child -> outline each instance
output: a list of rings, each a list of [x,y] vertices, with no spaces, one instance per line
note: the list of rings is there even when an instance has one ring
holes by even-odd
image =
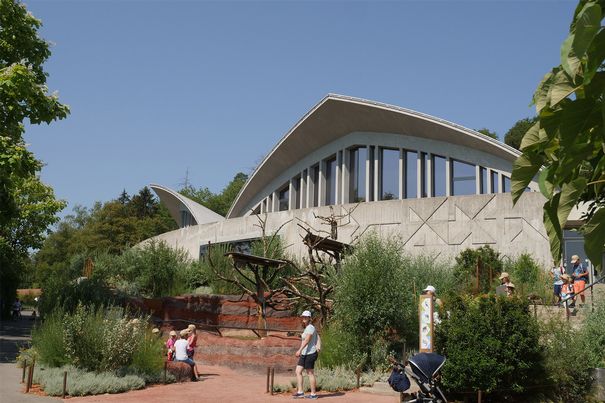
[[[567,274],[563,274],[560,278],[563,280],[563,284],[561,287],[561,292],[560,296],[560,300],[573,309],[575,306],[575,300],[574,287],[571,281],[571,277]]]
[[[166,343],[166,348],[168,349],[167,353],[167,357],[168,361],[172,361],[175,357],[174,352],[175,352],[174,345],[177,339],[177,333],[173,330],[169,332],[169,337]]]

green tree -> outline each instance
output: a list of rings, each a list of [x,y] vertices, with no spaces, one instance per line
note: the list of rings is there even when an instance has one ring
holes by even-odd
[[[563,43],[561,50],[561,63],[545,76],[534,94],[533,100],[538,114],[538,120],[525,134],[520,146],[522,155],[515,161],[511,178],[513,201],[517,202],[532,179],[537,175],[541,193],[547,198],[544,208],[544,224],[549,237],[552,256],[557,261],[561,255],[562,232],[572,208],[581,203],[588,203],[589,210],[582,231],[585,238],[585,252],[594,264],[600,266],[605,243],[605,122],[605,30],[602,25],[605,3],[601,0],[581,0],[576,8],[568,37]]]
[[[524,135],[530,127],[534,125],[537,119],[535,116],[531,118],[526,118],[519,120],[505,133],[504,139],[504,143],[516,149],[520,149],[521,142]]]
[[[490,129],[484,128],[476,130],[478,132],[492,138],[496,140],[499,140],[497,133],[489,130]]]
[[[246,174],[239,172],[234,177],[228,185],[219,193],[215,194],[206,187],[197,189],[189,185],[178,191],[183,195],[199,203],[213,211],[223,216],[226,216],[236,197],[248,178]]]
[[[477,249],[468,248],[464,250],[455,258],[456,264],[454,271],[454,275],[458,283],[466,287],[467,291],[478,291],[480,293],[488,293],[492,288],[492,283],[493,279],[497,278],[502,271],[503,264],[498,253],[487,244]],[[477,266],[479,263],[479,289],[477,290]]]
[[[22,4],[13,0],[0,0],[0,224],[0,299],[6,302],[12,300],[29,249],[39,247],[45,230],[56,221],[55,214],[64,207],[64,203],[56,200],[51,188],[41,183],[37,175],[42,165],[26,147],[23,139],[25,119],[29,120],[30,124],[50,123],[55,120],[65,118],[69,112],[68,106],[60,104],[56,95],[49,95],[43,65],[50,55],[49,44],[37,34],[42,23],[31,15]],[[4,303],[5,313],[10,304]]]

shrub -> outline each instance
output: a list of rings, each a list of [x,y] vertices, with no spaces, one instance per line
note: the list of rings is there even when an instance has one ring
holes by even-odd
[[[537,321],[529,314],[527,301],[516,298],[512,299],[490,295],[473,298],[466,296],[453,299],[444,308],[450,313],[436,329],[436,339],[437,351],[447,357],[442,373],[444,387],[452,392],[482,391],[488,394],[497,390],[501,399],[523,393],[543,379],[543,368],[541,364],[541,349],[539,343],[539,331]]]
[[[72,366],[67,366],[58,368],[49,368],[39,367],[34,372],[34,383],[40,384],[45,393],[52,396],[58,396],[62,395],[63,385],[63,377],[64,371],[68,371],[67,380],[67,391],[70,396],[80,396],[110,393],[119,393],[144,388],[145,382],[142,377],[130,374],[129,375],[119,376],[112,372],[91,372],[83,371]]]
[[[355,389],[357,385],[355,372],[351,368],[339,366],[334,368],[320,368],[315,370],[317,385],[317,390],[334,392],[339,391]],[[371,386],[376,382],[387,378],[389,374],[382,372],[371,371],[361,373],[360,382],[360,386]],[[305,381],[305,391],[309,393],[310,389],[309,383]],[[297,387],[296,379],[291,379],[291,387]],[[283,385],[279,389],[286,389]]]
[[[533,295],[539,297],[546,303],[550,300],[552,293],[552,281],[548,273],[533,260],[531,256],[527,254],[522,254],[515,259],[509,259],[504,262],[504,270],[510,274],[511,280],[516,285],[516,293],[524,297],[529,295]]]
[[[59,308],[45,318],[41,325],[35,328],[32,333],[32,342],[41,360],[51,366],[56,367],[64,365],[69,362],[64,340],[64,327],[63,320],[64,314],[63,310]]]
[[[595,311],[588,316],[582,330],[581,337],[585,342],[585,348],[589,354],[588,353],[587,364],[592,368],[605,368],[605,300],[601,300],[597,306]]]
[[[131,367],[133,368],[144,377],[147,382],[158,382],[157,376],[161,371],[164,361],[164,341],[153,334],[148,328],[144,334],[143,340],[138,344],[133,353]]]
[[[488,244],[477,249],[464,249],[456,258],[456,266],[454,270],[454,275],[459,285],[469,291],[476,290],[476,270],[478,258],[481,262],[480,269],[480,287],[479,292],[488,293],[492,288],[492,282],[502,271],[503,264],[500,258],[499,253],[492,249]],[[492,277],[492,281],[490,281],[490,273]]]
[[[378,340],[391,338],[394,334],[399,338],[404,338],[413,333],[408,325],[414,321],[401,309],[407,304],[412,304],[412,295],[402,275],[402,268],[405,262],[400,252],[400,245],[397,240],[382,240],[372,233],[362,241],[344,263],[341,273],[337,279],[337,286],[334,301],[334,318],[346,336],[349,345],[356,356],[366,355],[372,363],[372,346]]]

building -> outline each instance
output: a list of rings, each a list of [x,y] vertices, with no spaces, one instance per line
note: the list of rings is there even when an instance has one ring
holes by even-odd
[[[512,164],[519,154],[517,150],[480,133],[432,116],[395,106],[330,93],[296,123],[263,160],[244,185],[225,218],[169,189],[158,185],[151,185],[179,225],[180,229],[156,236],[171,245],[186,249],[194,259],[203,254],[208,243],[234,243],[260,238],[259,217],[265,220],[268,233],[278,231],[293,254],[303,254],[300,224],[328,234],[330,229],[318,216],[339,218],[338,241],[353,243],[370,230],[384,236],[399,236],[406,252],[413,255],[422,254],[451,259],[463,249],[489,245],[508,257],[528,252],[544,265],[550,265],[549,243],[542,221],[542,206],[545,200],[539,192],[537,183],[532,182],[519,202],[513,207],[510,193]],[[583,254],[576,241],[573,253]]]

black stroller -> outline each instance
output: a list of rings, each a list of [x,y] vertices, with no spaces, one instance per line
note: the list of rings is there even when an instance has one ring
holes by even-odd
[[[434,403],[447,403],[447,400],[437,384],[438,373],[444,364],[446,359],[441,355],[434,353],[419,353],[410,358],[408,361],[411,371],[407,370],[404,363],[398,362],[392,359],[394,367],[388,381],[390,386],[397,392],[403,392],[410,388],[410,382],[407,376],[408,374],[417,383],[420,389],[412,400],[408,400],[408,402],[421,403],[421,402]]]

